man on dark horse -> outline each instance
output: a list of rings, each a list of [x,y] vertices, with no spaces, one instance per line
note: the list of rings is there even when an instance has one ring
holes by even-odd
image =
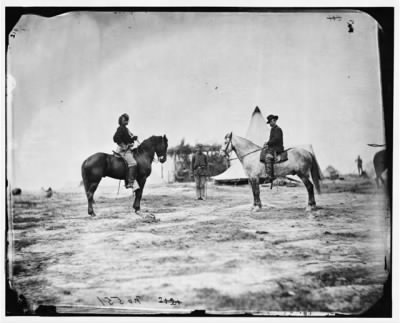
[[[284,150],[283,143],[283,134],[282,129],[275,123],[278,119],[278,115],[272,115],[272,114],[267,117],[267,122],[271,128],[269,141],[264,144],[261,155],[261,161],[265,163],[266,174],[266,178],[265,183],[272,183],[275,178],[274,173],[274,169],[273,164],[275,160],[276,156]]]
[[[138,137],[134,135],[128,130],[127,126],[129,122],[129,116],[125,113],[119,117],[118,121],[119,125],[116,132],[113,137],[114,142],[118,145],[116,152],[123,157],[126,162],[128,167],[126,176],[125,183],[126,188],[132,188],[133,192],[134,191],[140,188],[135,179],[137,171],[137,164],[134,158],[133,153],[134,144]]]

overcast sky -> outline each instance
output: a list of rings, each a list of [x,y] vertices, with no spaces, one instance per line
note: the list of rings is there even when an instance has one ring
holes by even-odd
[[[368,163],[377,150],[367,146],[368,143],[384,143],[384,135],[377,38],[377,24],[370,16],[358,12],[292,13],[158,13],[153,12],[129,13],[107,13],[81,12],[46,18],[30,15],[23,16],[17,25],[15,37],[11,38],[7,59],[8,72],[15,85],[9,106],[12,132],[8,137],[11,150],[14,185],[34,188],[80,181],[80,165],[85,158],[98,151],[111,152],[115,147],[112,137],[118,125],[117,121],[119,114],[128,113],[131,117],[129,128],[142,140],[153,135],[167,135],[170,145],[176,145],[184,137],[188,143],[222,143],[224,135],[230,131],[244,135],[255,106],[259,106],[264,115],[277,114],[284,133],[284,143],[286,147],[298,144],[312,144],[322,169],[331,164],[342,172],[355,172],[357,154]],[[348,22],[353,24],[354,32],[348,33]],[[341,16],[340,20],[326,19],[331,16]]]

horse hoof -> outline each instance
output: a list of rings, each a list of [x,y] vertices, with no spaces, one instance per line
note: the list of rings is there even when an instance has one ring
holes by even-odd
[[[142,222],[149,223],[159,222],[160,220],[156,218],[153,214],[148,214],[146,215],[140,215],[142,219]]]
[[[316,205],[311,205],[313,206],[309,205],[308,205],[305,210],[308,212],[315,211],[317,209]]]
[[[257,212],[261,210],[261,206],[254,206],[251,208],[251,212]]]
[[[146,216],[145,219],[146,222],[151,222],[149,223],[155,222],[159,222],[160,220],[156,218],[153,214]]]

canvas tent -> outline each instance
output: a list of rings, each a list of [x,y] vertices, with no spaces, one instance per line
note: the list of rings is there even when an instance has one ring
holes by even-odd
[[[154,162],[152,164],[152,171],[146,182],[146,184],[150,184],[150,185],[154,184],[156,185],[166,183],[170,183],[175,181],[175,168],[173,159],[169,156],[168,156],[166,161],[164,162],[166,163]]]
[[[265,142],[269,132],[269,130],[264,117],[257,106],[251,116],[248,128],[245,137],[260,146],[263,146],[264,142]],[[247,183],[248,179],[240,162],[237,158],[236,154],[233,151],[229,159],[232,159],[230,167],[224,172],[212,178],[216,184],[232,184]]]
[[[330,179],[338,179],[339,177],[339,173],[333,166],[329,165],[325,170],[323,173],[324,177]]]
[[[246,183],[248,182],[248,178],[243,169],[242,165],[239,160],[236,159],[231,162],[231,166],[224,172],[212,178],[216,184],[241,184]],[[234,157],[232,156],[231,158],[235,158],[236,156],[235,154]]]

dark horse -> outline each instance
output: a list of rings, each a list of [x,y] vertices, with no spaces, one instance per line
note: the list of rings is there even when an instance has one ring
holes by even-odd
[[[379,187],[381,182],[384,187],[385,183],[385,182],[381,175],[387,168],[386,151],[385,149],[378,152],[374,155],[373,162],[375,170],[376,176],[375,180],[378,188]]]
[[[126,178],[126,163],[123,159],[110,154],[102,153],[96,153],[85,160],[82,165],[81,169],[83,182],[88,201],[88,214],[94,216],[96,215],[93,209],[94,194],[100,182],[103,177],[109,177],[122,180]],[[134,150],[134,155],[138,166],[136,179],[140,187],[135,193],[135,200],[133,206],[137,214],[140,209],[140,203],[143,191],[147,178],[151,173],[151,165],[154,158],[154,154],[156,154],[160,162],[164,163],[167,158],[168,139],[164,136],[153,136],[143,141],[138,148]]]

